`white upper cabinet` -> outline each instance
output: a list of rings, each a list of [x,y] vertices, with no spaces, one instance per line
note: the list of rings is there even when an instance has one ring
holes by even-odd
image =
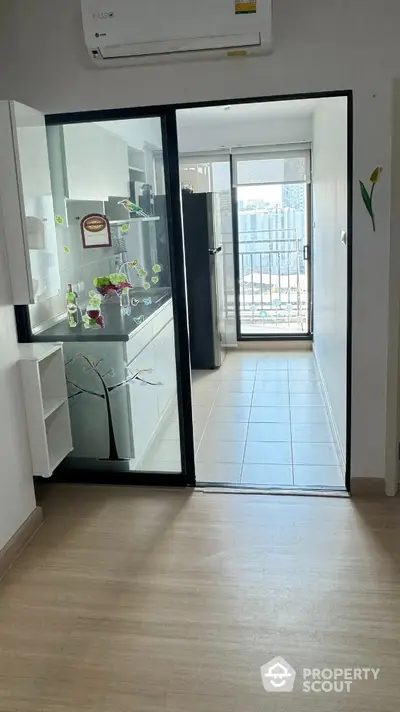
[[[51,191],[50,173],[44,116],[39,112],[16,102],[0,101],[0,219],[6,245],[9,268],[12,300],[15,305],[39,302],[54,296],[60,292],[60,282],[53,201]]]
[[[106,201],[111,196],[129,196],[128,144],[120,137],[94,123],[71,124],[63,126],[64,138],[65,164],[68,198],[76,200],[95,200]]]

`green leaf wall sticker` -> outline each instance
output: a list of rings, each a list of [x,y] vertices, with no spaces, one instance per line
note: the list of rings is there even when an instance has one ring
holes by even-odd
[[[383,168],[379,166],[380,167],[375,168],[370,177],[371,187],[369,193],[365,185],[361,180],[359,181],[361,193],[362,198],[365,206],[371,218],[372,223],[373,231],[376,232],[376,223],[374,210],[373,205],[373,197],[376,185],[380,182],[381,176],[382,176]]]

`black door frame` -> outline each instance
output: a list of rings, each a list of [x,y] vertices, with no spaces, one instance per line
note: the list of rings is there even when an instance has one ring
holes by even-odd
[[[353,90],[339,90],[333,91],[286,94],[256,97],[236,98],[227,97],[216,100],[144,107],[99,110],[46,115],[46,124],[72,123],[152,117],[161,117],[166,178],[170,193],[168,222],[171,253],[171,276],[175,290],[174,309],[175,342],[178,388],[178,401],[182,457],[182,473],[178,475],[163,473],[127,473],[88,471],[78,473],[74,481],[122,484],[195,486],[195,465],[192,420],[191,381],[184,249],[180,189],[178,142],[176,112],[181,109],[200,108],[216,106],[338,97],[347,97],[347,205],[348,209],[347,240],[347,342],[346,405],[346,488],[350,493],[350,485],[352,413],[351,401],[352,385],[352,304],[353,216]],[[32,341],[28,307],[15,308],[19,341]],[[60,478],[72,481],[70,471],[67,479],[61,472]]]

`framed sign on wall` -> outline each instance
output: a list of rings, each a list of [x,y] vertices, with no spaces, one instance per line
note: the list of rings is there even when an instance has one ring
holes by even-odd
[[[81,230],[83,248],[87,249],[92,248],[104,247],[111,246],[111,234],[110,223],[106,216],[99,213],[92,213],[87,215],[82,219],[80,224]]]

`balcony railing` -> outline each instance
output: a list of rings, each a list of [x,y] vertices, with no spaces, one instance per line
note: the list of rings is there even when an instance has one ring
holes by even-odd
[[[303,239],[298,238],[296,228],[280,228],[275,230],[240,231],[239,236],[240,321],[242,333],[299,333],[308,331],[308,290],[306,269],[303,254]],[[247,235],[252,235],[252,239],[242,239]],[[259,240],[261,234],[266,237]]]

